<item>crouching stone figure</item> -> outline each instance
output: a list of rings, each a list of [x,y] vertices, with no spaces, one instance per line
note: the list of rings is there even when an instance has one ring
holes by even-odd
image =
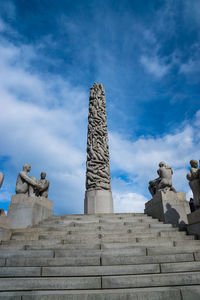
[[[172,185],[172,179],[173,171],[171,167],[166,165],[165,162],[160,162],[159,164],[159,168],[157,171],[159,177],[149,182],[149,190],[152,196],[154,196],[157,192],[158,191],[166,191],[168,190],[176,192]]]

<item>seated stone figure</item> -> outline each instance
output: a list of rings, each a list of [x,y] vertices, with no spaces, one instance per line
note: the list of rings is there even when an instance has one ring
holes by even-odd
[[[28,173],[29,173],[31,169],[31,165],[30,164],[26,164],[23,166],[23,170],[19,172],[17,179],[16,186],[16,194],[25,194],[29,196],[35,196],[34,190],[37,186],[39,189],[39,183],[37,179],[33,177],[30,177]]]
[[[48,198],[49,182],[50,181],[46,180],[46,172],[41,172],[41,176],[40,174],[41,177],[40,182],[39,180],[41,186],[40,190],[38,192],[38,196]]]
[[[4,176],[2,172],[0,172],[0,189],[2,185],[3,184]]]
[[[194,205],[196,209],[199,208],[200,208],[200,170],[198,167],[198,161],[196,160],[191,160],[190,163],[191,166],[190,171],[187,175],[186,178],[188,179],[191,190],[192,190],[193,196]]]
[[[152,196],[154,196],[157,192],[158,191],[166,191],[168,190],[176,192],[172,185],[172,177],[173,171],[171,167],[166,165],[165,162],[160,162],[159,164],[159,168],[157,171],[159,177],[149,182],[149,190]]]

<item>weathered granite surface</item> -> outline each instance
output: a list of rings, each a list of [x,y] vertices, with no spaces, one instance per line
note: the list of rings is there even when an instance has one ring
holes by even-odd
[[[52,215],[53,215],[53,201],[49,200],[44,197],[30,197],[24,194],[18,194],[12,196],[11,203],[9,206],[8,211],[8,219],[9,217],[11,221],[10,224],[11,228],[24,228],[38,224],[40,221],[45,219]]]
[[[89,106],[88,127],[87,150],[86,177],[86,191],[84,209],[85,213],[113,213],[113,203],[111,190],[110,175],[109,150],[108,145],[108,135],[107,131],[106,110],[105,90],[101,83],[95,83],[90,90]]]
[[[197,209],[197,210],[187,215],[188,219],[188,226],[187,230],[189,234],[193,234],[197,236],[200,240],[200,209]]]
[[[169,223],[180,228],[181,229],[186,229],[186,225],[188,224],[187,216],[190,212],[189,204],[187,200],[186,201],[186,196],[184,192],[175,192],[171,191],[167,190],[169,191],[158,191],[151,200],[146,203],[145,204],[145,208],[144,212],[148,215],[158,219],[164,222],[165,223]]]

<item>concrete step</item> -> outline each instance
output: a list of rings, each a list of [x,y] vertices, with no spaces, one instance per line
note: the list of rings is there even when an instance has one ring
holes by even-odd
[[[102,289],[125,288],[131,288],[154,287],[176,286],[193,285],[200,285],[200,272],[187,272],[183,273],[166,273],[139,275],[102,276],[96,277],[42,277],[38,278],[34,277],[6,278],[1,278],[0,283],[0,290],[5,291],[46,290],[52,290],[59,289],[57,290],[90,289],[97,289],[104,288]]]
[[[67,266],[35,267],[0,267],[0,277],[41,277],[39,276],[45,277],[49,276],[54,277],[92,276],[123,275],[127,275],[146,274],[167,273],[183,272],[200,271],[200,262],[196,262],[191,262],[168,263],[154,264],[143,264],[129,265],[97,266]]]
[[[135,274],[139,274],[160,273],[160,268],[159,264],[145,264],[141,265],[111,266],[113,267],[107,266],[74,266],[66,267],[68,266],[50,267],[0,267],[0,277],[40,277],[38,276],[47,277],[49,276],[54,277],[62,277],[95,276],[112,275]],[[198,270],[198,268],[195,269]]]
[[[174,273],[143,275],[138,275],[116,276],[103,276],[102,279],[102,288],[127,288],[134,287],[132,288],[143,287],[154,287],[165,286],[190,285],[194,285],[192,284],[200,285],[200,272],[187,272],[185,273]]]
[[[124,249],[122,253],[122,249],[112,249],[101,251],[103,250],[90,250],[86,251],[82,250],[55,250],[55,257],[65,257],[72,256],[76,257],[81,256],[90,257],[99,256],[104,253],[104,254],[111,255],[120,255],[120,253],[124,255],[136,255],[134,256],[141,255],[146,255],[146,247],[134,247],[130,249]]]
[[[193,253],[179,254],[160,255],[150,256],[136,256],[138,257],[127,255],[123,255],[123,253],[120,255],[114,255],[102,254],[101,259],[102,265],[117,265],[138,264],[143,264],[152,263],[150,264],[159,263],[166,263],[185,262],[192,262],[194,261],[194,257]]]
[[[143,214],[101,214],[97,215],[89,215],[53,216],[43,221],[38,225],[31,228],[12,230],[11,239],[0,243],[0,299],[31,300],[56,300],[67,299],[72,300],[121,299],[139,299],[143,300],[152,299],[166,299],[170,295],[170,299],[193,299],[190,286],[195,287],[198,297],[200,293],[198,287],[200,283],[200,241],[194,240],[194,236],[189,236],[168,224],[164,224]],[[183,298],[191,295],[191,298]]]
[[[160,265],[161,271],[163,273],[180,272],[187,272],[196,271],[200,271],[200,262],[198,261],[194,261],[196,262],[187,262],[181,263],[183,262],[173,263],[165,263]]]
[[[190,242],[186,244],[186,242],[184,247],[177,247],[179,246],[173,247],[156,247],[150,248],[152,247],[147,248],[147,254],[150,255],[160,255],[164,254],[187,253],[197,252],[200,251],[200,245],[192,245],[191,247],[190,243],[194,241],[192,241]]]
[[[1,266],[13,266],[11,267],[18,266],[84,266],[101,265],[99,264],[112,266],[113,265],[123,265],[147,264],[164,263],[187,262],[194,262],[194,257],[193,253],[179,254],[164,255],[148,256],[134,256],[129,254],[124,256],[123,253],[119,254],[111,255],[102,253],[98,255],[90,257],[84,256],[73,256],[50,258],[42,257],[13,257],[1,260]],[[196,261],[200,261],[198,254],[195,258]]]
[[[56,278],[58,277],[37,278],[33,277],[29,278],[25,277],[20,277],[22,278],[1,278],[0,283],[0,290],[3,291],[14,291],[37,290],[69,290],[76,289],[74,290],[85,289],[97,289],[101,288],[101,277],[64,277]]]
[[[130,299],[145,300],[145,299],[152,300],[162,300],[160,299],[169,300],[180,300],[197,299],[190,296],[195,293],[192,292],[195,291],[196,295],[200,295],[199,287],[193,286],[192,288],[188,286],[184,288],[184,293],[189,294],[190,298],[182,298],[181,294],[182,288],[180,287],[174,287],[146,288],[129,289],[93,290],[65,291],[59,291],[55,290],[51,291],[43,291],[33,292],[29,291],[25,292],[6,292],[0,293],[0,299],[5,300],[126,300]]]
[[[28,250],[30,251],[22,250],[0,250],[0,258],[18,257],[53,257],[54,255],[54,251],[50,250]]]
[[[70,249],[47,250],[0,250],[0,258],[21,257],[78,257],[91,257],[100,256],[101,254],[110,255],[116,255],[133,256],[131,255],[139,256],[143,256],[147,254],[151,256],[154,255],[189,253],[196,252],[200,251],[200,245],[194,245],[190,246],[190,242],[188,246],[182,247],[167,247],[163,246],[158,248],[156,244],[154,247],[136,246],[133,245],[131,248],[127,248],[121,249],[117,247],[103,250],[98,250],[96,249],[92,250],[84,249],[78,250],[74,249],[68,250]]]
[[[38,257],[31,257],[13,257],[3,260],[2,261],[2,266],[18,267],[27,266],[25,267],[34,266],[42,267],[45,266],[96,266],[100,265],[101,261],[100,260],[100,255],[96,256],[89,257],[85,256],[81,256],[75,257],[71,256],[63,257],[50,258],[42,257],[44,258]]]

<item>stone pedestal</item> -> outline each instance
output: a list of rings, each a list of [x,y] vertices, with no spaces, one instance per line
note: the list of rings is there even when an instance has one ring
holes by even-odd
[[[10,219],[6,216],[2,215],[4,216],[0,216],[0,240],[9,240],[11,236],[10,223]]]
[[[87,214],[109,213],[113,213],[113,200],[111,191],[107,190],[89,190],[91,191],[86,191],[85,195],[84,206],[84,213]]]
[[[200,209],[197,210],[187,215],[188,219],[188,225],[187,229],[189,234],[193,234],[197,236],[200,240]]]
[[[30,227],[37,224],[41,221],[47,218],[52,215],[53,215],[53,201],[49,200],[44,197],[28,197],[25,195],[21,194],[17,194],[12,196],[11,203],[9,206],[8,211],[8,217],[11,220],[10,225],[11,228],[25,228],[29,226]]]
[[[145,208],[144,212],[148,215],[158,219],[164,222],[165,223],[169,223],[180,228],[181,229],[186,230],[187,224],[188,224],[187,215],[190,211],[189,204],[187,200],[186,201],[186,196],[184,192],[163,191],[159,191],[154,195],[153,199],[145,203]]]

